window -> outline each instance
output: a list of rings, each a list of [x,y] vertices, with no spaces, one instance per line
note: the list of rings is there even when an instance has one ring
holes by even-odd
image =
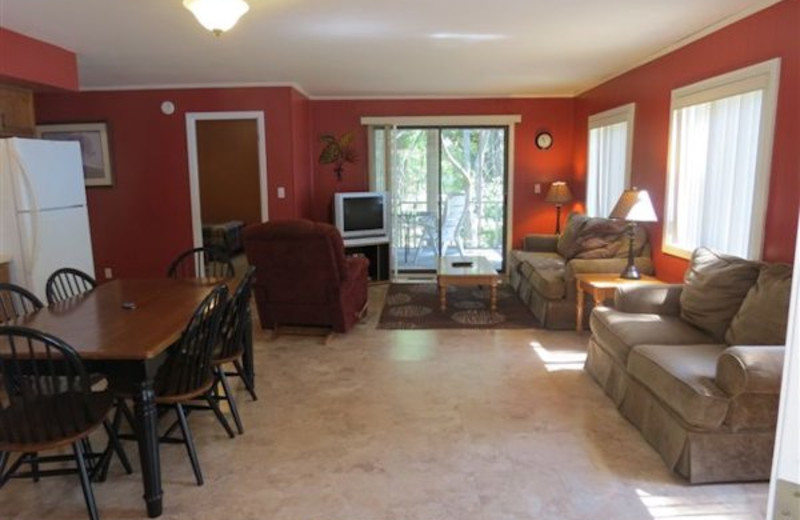
[[[621,193],[629,186],[635,104],[629,104],[607,111],[589,117],[589,132],[586,207],[588,216],[608,217]]]
[[[674,90],[672,94],[670,140],[663,251],[688,259],[695,248],[705,246],[721,252],[751,259],[760,259],[763,242],[763,232],[766,208],[780,60],[776,59]]]

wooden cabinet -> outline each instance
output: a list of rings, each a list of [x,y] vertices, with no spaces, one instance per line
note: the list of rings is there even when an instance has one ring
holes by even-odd
[[[9,260],[4,257],[0,254],[0,283],[7,283],[10,281],[9,266]]]
[[[0,85],[0,137],[20,136],[25,137],[31,137],[35,136],[35,119],[33,97],[33,92],[29,89],[14,86]]]

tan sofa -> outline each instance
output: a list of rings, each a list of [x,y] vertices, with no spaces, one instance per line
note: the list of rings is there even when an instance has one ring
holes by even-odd
[[[591,335],[585,368],[615,403],[623,415],[637,427],[670,468],[693,483],[769,480],[778,407],[791,285],[791,266],[784,264],[765,264],[717,254],[707,249],[698,249],[694,254],[683,284],[618,288],[614,308],[598,307],[590,315]]]
[[[575,275],[579,273],[621,273],[627,263],[628,243],[624,222],[602,218],[592,218],[576,213],[570,213],[562,235],[533,234],[523,238],[523,250],[512,250],[509,255],[509,281],[515,290],[541,324],[547,329],[574,329],[576,325],[576,294]],[[634,243],[635,264],[642,274],[652,274],[653,270],[646,230],[641,227],[637,227]],[[591,302],[587,302],[583,322],[588,324],[588,313],[591,309]]]

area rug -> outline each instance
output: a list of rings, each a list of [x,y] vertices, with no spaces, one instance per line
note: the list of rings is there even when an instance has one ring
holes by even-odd
[[[539,328],[538,322],[508,284],[501,284],[497,289],[497,308],[495,312],[490,312],[490,289],[486,287],[447,287],[447,309],[443,313],[440,309],[438,289],[435,284],[408,284],[396,283],[390,285],[377,329],[506,329]]]

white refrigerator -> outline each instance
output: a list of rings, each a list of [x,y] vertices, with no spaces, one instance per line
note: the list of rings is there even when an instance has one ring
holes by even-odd
[[[0,139],[0,256],[10,257],[10,282],[23,286],[45,301],[45,283],[51,273],[62,267],[73,267],[95,276],[81,154],[79,142],[58,141],[18,138]]]

